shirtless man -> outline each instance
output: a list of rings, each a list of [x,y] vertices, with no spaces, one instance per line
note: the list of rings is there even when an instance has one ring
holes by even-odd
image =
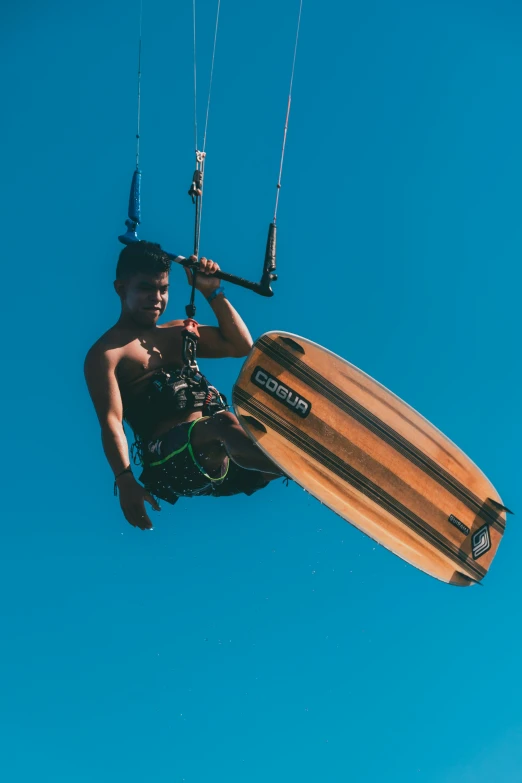
[[[252,443],[240,426],[236,417],[221,406],[218,390],[206,409],[189,404],[181,408],[172,384],[174,373],[182,367],[182,320],[157,325],[168,303],[170,260],[158,245],[142,241],[128,246],[120,253],[114,286],[121,301],[121,314],[116,324],[91,347],[85,361],[85,377],[100,422],[105,455],[113,471],[123,513],[130,524],[143,530],[153,528],[145,507],[145,500],[156,511],[161,510],[153,494],[173,503],[180,496],[250,494],[282,475],[278,468]],[[247,355],[252,345],[252,339],[245,324],[225,295],[219,279],[211,275],[220,268],[213,261],[202,258],[195,286],[209,301],[218,321],[218,327],[199,326],[198,356],[206,358],[241,357]],[[123,424],[125,418],[137,436],[145,469],[140,478],[144,487],[134,478],[130,465],[128,446]],[[206,392],[205,403],[210,399],[211,392],[203,385]],[[186,269],[188,281],[192,284],[191,272]]]

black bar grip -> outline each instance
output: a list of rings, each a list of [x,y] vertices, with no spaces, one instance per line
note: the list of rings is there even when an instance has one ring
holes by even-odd
[[[271,297],[274,293],[270,285],[271,279],[270,275],[264,275],[260,283],[255,283],[238,276],[227,273],[220,269],[215,273],[212,276],[224,281],[251,291],[262,296]],[[170,259],[184,267],[189,268],[199,268],[193,262],[186,258],[168,253]]]

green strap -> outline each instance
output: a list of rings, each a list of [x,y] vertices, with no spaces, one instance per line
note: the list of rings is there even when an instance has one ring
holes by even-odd
[[[187,436],[187,442],[180,448],[172,452],[163,459],[149,464],[152,467],[158,466],[165,463],[188,448],[192,458],[194,461],[194,459],[190,445],[190,436],[193,428],[195,424],[205,418],[210,418],[208,417],[200,417],[199,419],[195,419],[191,424],[188,431]]]
[[[188,433],[187,442],[189,453],[195,465],[202,474],[212,483],[224,480],[228,473],[230,461],[228,455],[226,458],[226,469],[223,475],[217,478],[210,477],[199,463],[195,455],[194,454],[190,440],[191,433],[194,426],[197,422],[211,417],[202,417],[195,420],[190,427]]]
[[[210,477],[199,463],[194,454],[190,440],[193,427],[199,422],[207,419],[211,417],[206,416],[194,420],[189,427],[187,435],[187,442],[180,448],[174,451],[161,460],[150,463],[151,468],[165,463],[188,448],[189,453],[193,462],[200,472],[211,482],[222,481],[228,474],[230,459],[226,458],[227,463],[225,473],[221,476],[217,478]]]
[[[158,466],[164,464],[178,454],[184,451],[187,447],[189,443],[185,443],[181,448],[171,453],[163,459],[155,462],[151,462],[150,465],[152,467]]]

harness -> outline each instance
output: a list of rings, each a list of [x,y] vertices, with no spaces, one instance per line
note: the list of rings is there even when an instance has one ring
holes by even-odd
[[[184,322],[184,328],[182,332],[182,349],[183,367],[172,371],[159,370],[151,376],[152,398],[156,395],[161,395],[162,399],[168,398],[174,411],[191,410],[201,410],[204,416],[211,416],[218,412],[228,408],[226,397],[217,390],[200,371],[196,359],[197,342],[199,338],[198,323],[192,318],[187,318]]]
[[[227,398],[215,388],[199,370],[196,357],[199,336],[198,323],[189,315],[184,322],[182,333],[182,349],[183,367],[170,372],[160,369],[151,378],[151,392],[149,396],[149,405],[155,397],[168,400],[169,408],[177,411],[190,410],[201,410],[202,417],[192,422],[188,430],[186,443],[182,447],[167,455],[163,459],[152,461],[140,437],[135,434],[135,441],[131,449],[134,462],[138,462],[145,468],[140,478],[152,493],[171,503],[175,503],[179,497],[166,480],[161,479],[161,468],[173,458],[186,451],[199,472],[209,480],[211,486],[222,483],[228,473],[229,467],[228,457],[225,472],[217,479],[210,477],[200,464],[193,451],[191,443],[191,434],[194,427],[198,422],[228,408]],[[149,473],[150,469],[155,470],[160,469],[160,475]]]
[[[150,390],[145,404],[153,405],[155,399],[158,403],[167,404],[169,410],[177,412],[196,410],[201,410],[203,417],[209,417],[228,409],[228,403],[225,395],[219,392],[201,372],[197,363],[197,344],[200,336],[197,323],[194,318],[195,308],[192,296],[191,303],[186,307],[187,315],[182,332],[182,367],[171,371],[160,369],[149,378]],[[141,437],[135,432],[135,440],[131,447],[131,454],[134,464],[144,465],[146,451]],[[193,297],[195,287],[193,282]]]

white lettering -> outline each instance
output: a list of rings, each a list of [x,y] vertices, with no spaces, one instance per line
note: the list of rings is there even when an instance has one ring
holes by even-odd
[[[267,371],[264,370],[260,367],[256,367],[253,374],[251,376],[251,380],[254,384],[263,389],[269,394],[279,400],[296,413],[304,418],[310,413],[311,405],[308,401],[300,397],[298,393],[281,383]]]
[[[299,398],[296,393],[289,392],[288,394],[287,401],[288,405],[292,407],[295,407],[299,399]],[[294,399],[292,399],[292,394],[294,395]]]
[[[267,379],[267,375],[259,369],[256,374],[255,379],[257,381],[261,384],[263,385],[266,383]]]

